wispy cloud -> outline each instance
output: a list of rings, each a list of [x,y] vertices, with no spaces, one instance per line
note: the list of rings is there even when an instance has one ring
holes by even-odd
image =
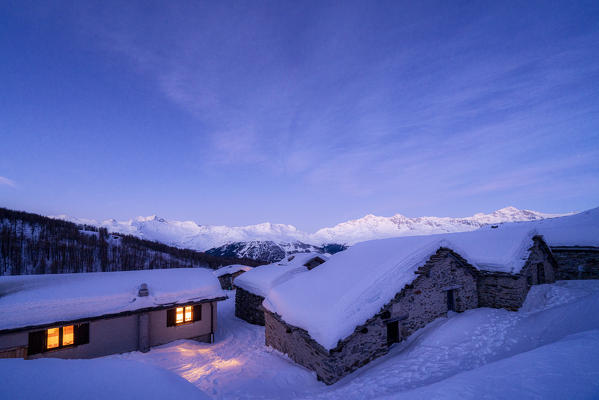
[[[572,170],[571,163],[556,162],[555,151],[560,152],[558,159],[574,156],[576,143],[599,141],[599,133],[569,130],[569,123],[598,123],[592,83],[599,75],[599,59],[589,57],[589,50],[597,37],[596,32],[552,35],[549,46],[534,38],[550,34],[544,17],[531,8],[532,23],[524,25],[509,19],[502,9],[469,11],[470,18],[445,10],[452,18],[419,14],[416,20],[407,8],[384,16],[369,6],[349,5],[341,10],[328,7],[262,7],[194,5],[189,8],[170,7],[139,24],[138,15],[146,15],[144,6],[128,5],[117,16],[83,12],[86,28],[92,27],[110,49],[127,57],[140,72],[152,78],[164,95],[200,120],[203,128],[195,142],[200,161],[212,164],[267,169],[274,174],[286,174],[309,184],[326,186],[359,196],[367,196],[382,190],[425,191],[423,184],[471,195],[518,188],[518,182],[546,182],[546,175]],[[506,29],[517,32],[523,40],[505,41]],[[576,166],[589,169],[593,161],[586,158]],[[425,36],[436,31],[434,38]]]
[[[16,185],[14,181],[5,177],[1,176],[0,177],[0,185],[4,185],[12,187],[16,187]]]

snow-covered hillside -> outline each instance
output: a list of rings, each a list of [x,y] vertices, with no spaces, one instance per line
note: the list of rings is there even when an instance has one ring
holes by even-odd
[[[192,221],[180,221],[168,220],[156,216],[140,217],[126,221],[107,220],[102,222],[86,219],[78,219],[63,215],[53,217],[79,223],[106,227],[109,231],[125,233],[179,247],[204,251],[230,244],[235,244],[235,256],[249,256],[260,251],[258,242],[272,242],[289,253],[300,251],[314,251],[314,248],[301,249],[302,247],[319,246],[330,243],[352,244],[367,240],[401,236],[468,231],[474,230],[489,224],[519,221],[530,221],[559,216],[555,214],[546,214],[534,211],[518,209],[514,207],[507,207],[488,214],[480,213],[470,217],[461,218],[441,217],[421,217],[411,218],[398,214],[391,217],[383,217],[368,215],[362,218],[341,223],[333,227],[324,228],[312,233],[303,232],[291,225],[266,223],[236,227],[200,225]],[[226,252],[233,249],[222,249]]]
[[[316,246],[297,241],[289,243],[287,242],[278,242],[270,241],[259,241],[239,242],[229,243],[222,246],[210,249],[205,252],[211,255],[221,257],[248,258],[270,263],[282,260],[285,256],[289,254],[311,252],[323,253],[334,252],[331,248],[333,246]],[[337,251],[345,250],[345,246],[337,246]]]

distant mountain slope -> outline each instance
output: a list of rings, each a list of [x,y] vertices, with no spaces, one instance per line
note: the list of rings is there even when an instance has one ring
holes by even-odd
[[[215,248],[207,250],[206,253],[217,256],[228,257],[243,257],[261,261],[262,262],[271,263],[280,261],[288,254],[307,252],[332,253],[345,250],[347,246],[339,245],[316,246],[303,243],[298,241],[290,243],[276,243],[273,241],[251,241],[247,242],[237,242],[231,243]]]
[[[182,248],[188,248],[203,251],[233,243],[262,242],[270,241],[278,244],[282,247],[295,243],[318,246],[330,243],[341,243],[349,245],[366,240],[390,237],[466,231],[477,229],[485,225],[505,222],[528,221],[560,216],[556,214],[546,214],[534,211],[518,209],[514,207],[507,207],[488,214],[480,213],[470,217],[461,218],[443,217],[422,217],[410,218],[399,214],[389,217],[367,215],[362,218],[341,223],[335,226],[321,229],[313,233],[302,232],[292,225],[266,223],[237,227],[201,225],[191,221],[173,221],[155,216],[137,218],[126,221],[107,220],[102,222],[74,218],[63,215],[52,217],[82,224],[87,224],[105,228],[109,231],[133,235],[140,238],[157,241]]]
[[[42,274],[50,273],[95,272],[147,269],[191,267],[201,267],[216,268],[221,265],[236,264],[259,265],[253,260],[213,256],[195,250],[175,248],[162,243],[143,240],[135,236],[109,233],[106,228],[100,228],[90,225],[79,225],[71,222],[48,218],[39,215],[0,208],[0,275]]]

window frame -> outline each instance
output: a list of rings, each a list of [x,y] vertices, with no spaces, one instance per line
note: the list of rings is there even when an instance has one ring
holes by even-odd
[[[194,306],[192,305],[181,305],[183,306],[175,307],[175,326],[179,326],[189,324],[190,324],[197,321],[194,320]],[[179,310],[181,310],[182,318],[183,318],[181,322],[177,322],[177,315],[179,314]],[[188,312],[189,314],[189,320],[188,317]]]
[[[176,327],[195,323],[202,320],[202,303],[191,303],[186,304],[178,305],[177,306],[166,310],[166,327]],[[177,311],[181,309],[181,314],[183,319],[181,322],[177,322]],[[189,315],[189,318],[186,317]]]
[[[75,333],[75,324],[70,324],[72,325],[67,325],[55,327],[48,328],[44,330],[45,336],[44,348],[42,352],[47,352],[59,350],[74,347],[77,345],[77,341]],[[56,347],[48,348],[48,334],[51,329],[58,329],[59,336],[58,339],[58,346]],[[64,331],[62,330],[66,327],[72,327],[72,344],[63,345],[64,337]]]

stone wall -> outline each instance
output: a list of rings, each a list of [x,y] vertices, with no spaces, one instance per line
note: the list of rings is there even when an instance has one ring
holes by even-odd
[[[375,315],[362,325],[358,326],[352,334],[338,343],[336,347],[328,351],[310,337],[306,330],[287,324],[277,315],[265,310],[266,334],[266,344],[286,354],[297,363],[315,371],[319,379],[330,385],[374,359],[386,354],[389,347],[387,343],[387,322],[400,321],[400,340],[439,317],[446,316],[448,309],[448,290],[453,290],[456,310],[463,311],[478,306],[476,270],[458,255],[447,249],[441,249],[417,270],[418,278],[404,288],[386,305]]]
[[[218,277],[220,285],[223,290],[231,290],[235,289],[234,283],[234,279],[245,272],[245,271],[241,270],[231,274],[225,274]]]
[[[599,247],[552,247],[551,250],[558,264],[558,268],[557,279],[563,280],[578,279],[599,279]]]
[[[522,270],[517,274],[511,274],[500,272],[491,272],[481,271],[478,282],[478,289],[479,307],[503,308],[514,311],[518,310],[524,302],[529,290],[532,285],[555,282],[557,271],[557,264],[551,252],[541,237],[535,237],[533,241],[533,245],[529,250],[529,256]]]
[[[263,297],[256,295],[241,288],[237,288],[235,299],[235,315],[240,318],[250,323],[258,325],[265,325],[264,311],[262,307]]]
[[[527,285],[526,278],[520,275],[515,275],[504,273],[488,273],[482,272],[479,278],[478,289],[479,307],[504,308],[513,311],[519,310],[524,301],[529,289]]]
[[[222,289],[225,290],[232,290],[232,282],[233,284],[232,275],[230,274],[226,274],[218,277],[219,282]]]
[[[247,271],[240,270],[242,271],[235,272],[231,277],[231,290],[235,289],[237,287],[234,284],[235,278],[236,278],[246,272]]]

